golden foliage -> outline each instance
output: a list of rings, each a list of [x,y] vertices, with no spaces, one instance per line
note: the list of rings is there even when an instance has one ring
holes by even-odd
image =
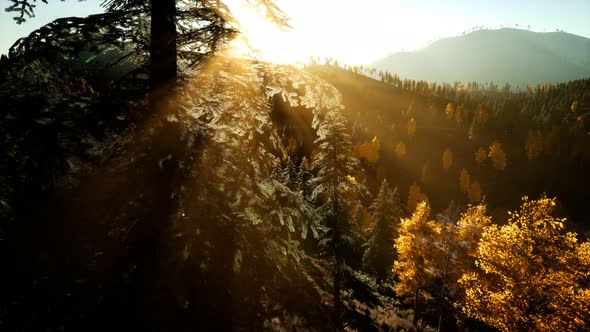
[[[475,121],[476,123],[481,125],[486,123],[488,120],[489,116],[487,112],[482,105],[478,105],[475,112]]]
[[[446,170],[447,170],[452,166],[453,160],[453,154],[450,148],[446,148],[442,155],[442,167]]]
[[[414,118],[412,117],[409,121],[407,125],[407,132],[410,137],[414,135],[416,131],[416,122]]]
[[[429,276],[427,269],[429,263],[429,259],[433,256],[431,251],[435,249],[434,241],[440,234],[440,226],[434,221],[429,221],[430,208],[427,202],[423,201],[416,206],[416,211],[412,214],[411,218],[403,218],[400,223],[399,235],[395,242],[395,247],[397,251],[397,260],[394,262],[393,271],[397,276],[399,281],[396,284],[396,292],[398,296],[412,295],[425,286],[428,281]],[[428,293],[423,295],[428,297]]]
[[[350,175],[347,175],[346,177],[348,181],[352,184],[357,184],[357,181],[355,177]]]
[[[406,144],[402,141],[400,141],[400,142],[396,144],[394,151],[396,158],[401,160],[405,156],[407,152],[406,148]]]
[[[465,303],[465,290],[458,281],[463,274],[473,272],[476,270],[475,258],[476,259],[478,243],[486,227],[491,224],[492,218],[486,214],[486,207],[483,203],[476,205],[469,205],[466,211],[461,214],[460,218],[457,222],[452,239],[456,247],[454,251],[454,258],[451,263],[452,273],[450,273],[452,280],[449,280],[449,285],[455,295],[455,300],[460,304]]]
[[[470,176],[468,172],[465,168],[462,168],[460,173],[459,180],[459,187],[461,191],[461,192],[466,194],[469,192],[470,188]]]
[[[506,168],[507,164],[507,158],[505,153],[502,148],[501,143],[497,142],[499,141],[495,141],[490,145],[489,150],[488,156],[492,161],[493,163],[493,167],[498,170],[503,170]]]
[[[376,135],[370,143],[357,144],[353,150],[353,155],[358,159],[365,159],[368,163],[374,164],[379,158],[380,142]]]
[[[485,228],[491,224],[491,217],[486,215],[486,206],[482,203],[477,205],[469,205],[467,211],[462,214],[461,217],[457,223],[457,240],[462,246],[466,248],[465,253],[471,257],[475,257],[477,248],[477,244]]]
[[[543,139],[541,135],[537,132],[529,129],[527,139],[527,141],[525,145],[525,149],[528,159],[531,160],[538,158],[543,151]]]
[[[482,198],[482,190],[480,185],[478,181],[474,181],[470,184],[469,189],[467,194],[470,202],[480,202]]]
[[[578,106],[578,102],[576,101],[574,101],[571,106],[571,108],[570,108],[572,112],[575,112],[577,110]]]
[[[546,198],[530,201],[525,197],[519,211],[511,214],[508,224],[503,226],[492,225],[485,228],[476,251],[476,269],[463,275],[459,281],[465,291],[465,302],[461,306],[464,313],[471,317],[478,319],[503,331],[590,331],[590,313],[588,306],[590,299],[588,285],[582,282],[589,272],[588,263],[588,244],[578,244],[575,233],[564,233],[564,219],[555,218],[551,214],[555,205],[555,199]]]
[[[416,208],[417,205],[422,202],[428,202],[428,198],[421,190],[420,186],[416,183],[415,182],[409,187],[407,203],[407,208],[408,212],[413,212]]]
[[[454,113],[454,107],[452,103],[448,103],[445,109],[445,113],[448,120],[449,120],[453,119]]]
[[[487,155],[486,151],[483,147],[479,147],[475,154],[475,159],[478,164],[481,164],[487,160]]]

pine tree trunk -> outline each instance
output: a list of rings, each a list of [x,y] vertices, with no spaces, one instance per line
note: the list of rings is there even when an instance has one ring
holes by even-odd
[[[137,227],[137,235],[132,255],[137,263],[136,279],[132,291],[136,309],[136,320],[157,330],[166,326],[166,315],[161,309],[170,306],[169,297],[161,286],[166,283],[167,276],[161,273],[166,253],[166,237],[169,231],[170,219],[177,207],[176,192],[182,182],[179,165],[183,152],[178,123],[167,121],[167,116],[176,113],[177,56],[176,39],[177,35],[175,22],[176,12],[176,0],[151,0],[150,58],[149,69],[150,114],[155,122],[155,130],[146,146],[147,157],[145,171],[153,204],[148,215]]]
[[[150,62],[149,66],[150,76],[149,82],[150,84],[152,107],[158,109],[165,98],[172,95],[176,84],[177,74],[177,52],[176,41],[177,35],[175,21],[176,11],[175,0],[153,0],[151,5],[150,58]]]
[[[333,291],[334,303],[334,311],[335,327],[336,331],[342,331],[341,306],[342,306],[341,301],[341,263],[339,255],[335,252],[335,265],[333,277],[333,281],[334,287]]]
[[[440,332],[442,327],[442,323],[444,312],[444,300],[446,284],[448,269],[449,262],[450,258],[448,254],[445,257],[445,263],[443,277],[442,284],[441,293],[439,301],[439,314],[438,327],[437,331]]]
[[[414,304],[413,309],[414,313],[413,318],[413,324],[415,325],[417,322],[417,314],[418,300],[418,296],[419,292],[418,288],[415,289],[414,300]]]

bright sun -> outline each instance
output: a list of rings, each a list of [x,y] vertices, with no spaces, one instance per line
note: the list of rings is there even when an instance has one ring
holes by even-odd
[[[258,52],[254,56],[263,60],[278,63],[295,63],[301,61],[305,61],[311,56],[300,50],[296,50],[294,39],[294,31],[281,29],[274,24],[265,19],[253,9],[247,6],[237,4],[232,6],[230,5],[230,9],[237,20],[240,24],[241,31],[249,44],[250,49],[246,44],[242,38],[235,39],[233,46],[240,52],[245,53],[251,53],[252,48]]]

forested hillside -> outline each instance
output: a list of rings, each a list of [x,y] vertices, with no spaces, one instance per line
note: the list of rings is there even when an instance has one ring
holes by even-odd
[[[457,83],[452,86],[400,79],[396,74],[380,73],[381,81],[332,65],[299,68],[262,61],[236,52],[229,43],[240,31],[224,4],[218,2],[176,3],[132,1],[112,1],[104,14],[56,20],[18,41],[0,61],[0,222],[0,330],[5,331],[450,331],[584,331],[590,329],[590,252],[588,212],[584,205],[590,157],[590,79],[542,85],[519,92],[495,84]],[[278,24],[286,24],[282,13],[270,0],[252,2]],[[160,24],[161,30],[150,29],[146,24]]]
[[[588,122],[590,118],[590,79],[580,80],[560,84],[532,86],[521,92],[514,92],[506,85],[469,83],[439,84],[401,79],[396,75],[381,73],[381,81],[333,66],[311,65],[307,70],[327,80],[343,93],[344,112],[351,123],[357,156],[363,161],[370,185],[375,189],[384,177],[396,184],[405,199],[411,187],[420,192],[424,192],[435,209],[444,210],[452,199],[459,204],[478,202],[485,196],[485,201],[506,219],[506,209],[515,209],[522,194],[536,197],[544,193],[559,198],[562,214],[570,217],[586,231],[590,226],[585,221],[589,219],[588,211],[584,209],[585,183],[589,183],[590,141]]]
[[[419,50],[395,53],[371,63],[380,70],[392,72],[409,79],[451,83],[456,81],[473,82],[508,82],[513,85],[523,88],[530,84],[557,83],[590,77],[590,39],[561,31],[549,32],[535,32],[522,29],[505,28],[497,30],[482,29],[454,37],[442,38]]]

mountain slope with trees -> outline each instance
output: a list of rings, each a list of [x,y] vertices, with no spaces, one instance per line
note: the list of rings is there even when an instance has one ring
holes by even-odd
[[[215,7],[219,2],[198,2],[199,24],[177,22],[177,42],[196,42],[196,47],[178,47],[176,54],[176,79],[154,98],[153,59],[149,57],[148,5],[142,1],[122,1],[125,6],[86,18],[61,18],[18,42],[8,58],[0,59],[0,156],[0,259],[6,267],[0,277],[0,331],[126,330],[305,331],[403,331],[455,330],[459,327],[488,331],[521,328],[586,330],[590,318],[584,309],[589,300],[590,255],[588,238],[569,231],[572,223],[561,217],[567,215],[584,231],[585,210],[583,206],[588,159],[589,80],[533,87],[523,93],[477,83],[446,85],[400,79],[388,73],[380,73],[381,82],[335,66],[313,66],[303,69],[237,57],[226,46],[234,29]],[[500,310],[490,312],[477,294],[492,298]],[[528,270],[504,273],[516,261]],[[510,288],[515,296],[499,296],[497,289]],[[272,11],[274,3],[261,0],[254,3]],[[559,318],[546,325],[548,312]]]
[[[361,159],[367,183],[374,192],[384,178],[398,188],[403,201],[427,198],[435,211],[441,211],[447,207],[451,199],[458,203],[478,202],[484,197],[494,215],[507,219],[506,209],[514,209],[522,194],[534,197],[544,193],[560,198],[560,212],[571,217],[586,232],[590,227],[586,222],[589,215],[582,198],[587,189],[584,184],[590,180],[587,170],[590,165],[588,125],[590,118],[590,79],[579,80],[557,85],[539,85],[522,92],[512,92],[496,84],[436,84],[423,81],[403,80],[388,73],[381,73],[382,82],[352,71],[333,66],[313,65],[306,69],[331,83],[342,92],[346,115],[351,123],[357,156]],[[375,149],[372,157],[359,148],[371,146]],[[410,213],[415,203],[407,206]]]
[[[444,38],[435,42],[420,50],[396,53],[374,62],[370,64],[379,70],[392,72],[409,79],[452,83],[456,81],[485,83],[493,81],[500,84],[509,83],[514,86],[523,88],[531,84],[556,83],[590,77],[590,39],[564,32],[554,32],[542,33],[517,29],[505,28],[497,30],[484,29],[456,37]]]

